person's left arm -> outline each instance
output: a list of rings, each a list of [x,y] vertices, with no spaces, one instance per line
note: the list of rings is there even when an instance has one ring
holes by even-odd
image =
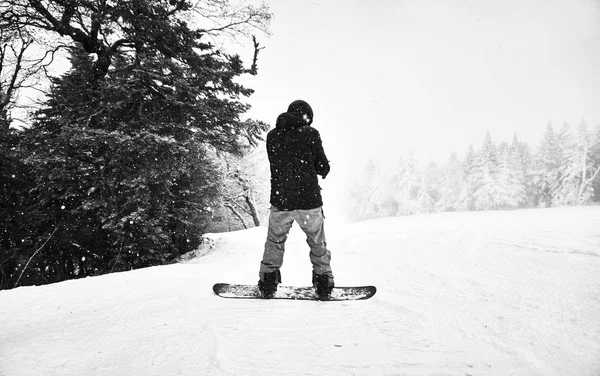
[[[313,152],[315,164],[315,168],[317,172],[317,174],[322,176],[322,179],[326,177],[330,171],[330,167],[329,162],[326,156],[319,133],[315,129],[312,143],[313,147]]]

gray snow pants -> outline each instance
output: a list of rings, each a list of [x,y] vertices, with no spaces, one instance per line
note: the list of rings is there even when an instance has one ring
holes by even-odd
[[[296,221],[307,237],[306,241],[310,249],[310,258],[315,274],[326,274],[333,280],[332,270],[330,265],[331,253],[326,247],[326,241],[324,229],[324,219],[323,212],[321,207],[305,210],[301,209],[288,211],[279,210],[275,207],[271,207],[269,219],[268,233],[259,274],[262,281],[264,273],[276,271],[282,266],[285,247],[285,242],[294,221]]]

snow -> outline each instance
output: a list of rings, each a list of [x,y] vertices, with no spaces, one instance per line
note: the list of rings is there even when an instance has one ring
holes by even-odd
[[[368,375],[600,375],[600,206],[532,210],[448,213],[373,220],[349,225],[326,222],[329,247],[333,255],[332,264],[338,286],[376,284],[379,293],[367,301],[333,302],[222,299],[212,293],[214,282],[256,283],[266,228],[211,235],[213,248],[199,252],[202,256],[182,263],[48,285],[0,291],[0,376],[47,375]],[[307,245],[296,224],[289,237],[282,275],[284,284],[309,285],[311,276]]]

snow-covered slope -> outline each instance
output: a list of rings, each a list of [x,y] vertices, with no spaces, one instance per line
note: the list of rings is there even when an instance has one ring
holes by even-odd
[[[600,375],[600,206],[502,212],[454,213],[375,220],[343,226],[327,223],[328,244],[333,253],[332,264],[338,285],[376,284],[379,292],[371,300],[352,302],[312,302],[221,299],[210,290],[214,282],[256,283],[266,228],[214,235],[215,247],[204,256],[185,263],[36,287],[26,287],[0,292],[0,376],[48,375],[484,375]],[[301,231],[295,225],[288,241],[285,262],[282,272],[284,284],[310,284],[308,249]]]

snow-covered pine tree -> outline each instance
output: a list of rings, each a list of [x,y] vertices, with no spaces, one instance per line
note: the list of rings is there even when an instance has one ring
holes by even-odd
[[[497,183],[498,163],[498,159],[496,147],[492,141],[490,133],[487,132],[481,149],[478,155],[477,161],[476,178],[476,188],[474,194],[474,204],[476,210],[484,210],[497,209],[499,205],[498,198],[498,187]]]
[[[442,188],[444,175],[443,168],[442,166],[438,166],[434,161],[430,161],[427,166],[423,173],[423,177],[422,182],[425,188],[428,193],[432,203],[430,210],[434,209],[435,202],[439,200],[440,196],[440,192]]]
[[[440,196],[433,206],[436,212],[454,211],[458,209],[460,195],[463,184],[463,176],[464,174],[462,165],[459,161],[456,153],[453,153],[450,157],[448,162],[443,170],[442,182],[439,190]]]
[[[418,167],[417,162],[411,150],[407,159],[400,161],[398,171],[394,176],[393,183],[393,196],[398,205],[396,215],[405,215],[428,212],[432,210],[433,202],[425,186],[421,177],[418,172]]]
[[[386,209],[386,205],[384,191],[384,185],[379,165],[372,159],[370,159],[368,164],[365,168],[366,174],[365,190],[364,191],[366,195],[366,207],[365,207],[367,218],[376,218],[389,215],[389,211]]]
[[[531,153],[531,148],[526,142],[522,142],[517,140],[516,149],[517,155],[520,160],[520,164],[524,178],[525,178],[533,163],[533,157]],[[516,139],[516,133],[515,136]]]
[[[452,211],[456,210],[456,206],[458,197],[455,191],[452,189],[450,179],[445,175],[442,185],[440,189],[440,195],[439,199],[435,202],[434,207],[435,212],[443,212]]]
[[[575,189],[575,179],[573,176],[569,176],[569,172],[575,172],[569,159],[569,155],[575,148],[575,143],[571,125],[564,121],[557,134],[557,144],[560,151],[559,165],[558,165],[556,178],[551,187],[552,205],[566,205],[572,201]]]
[[[364,168],[364,174],[360,174],[360,179],[356,179],[349,184],[349,188],[346,193],[347,199],[346,218],[351,221],[357,221],[374,218],[381,216],[382,212],[383,197],[381,180],[378,166],[371,157]]]
[[[505,207],[512,208],[516,208],[524,205],[527,199],[526,192],[526,183],[525,178],[528,166],[530,163],[530,157],[529,148],[527,144],[519,141],[517,135],[515,134],[509,148],[505,151],[506,161],[505,167],[508,171],[508,177],[507,192],[509,196]]]
[[[596,202],[600,202],[600,173],[596,175],[596,177],[592,183],[594,194],[594,196],[592,200]],[[600,142],[597,142],[595,147],[592,150],[592,156],[591,158],[595,166],[600,166]],[[595,132],[595,136],[597,140],[600,140],[600,124],[597,124]]]
[[[477,186],[478,177],[477,172],[477,155],[472,145],[470,145],[463,166],[463,176],[461,188],[457,204],[457,210],[465,211],[475,210],[474,195]]]
[[[494,197],[496,208],[516,208],[523,204],[525,200],[525,192],[524,179],[522,171],[521,161],[519,157],[518,148],[512,146],[508,148],[505,148],[502,152],[497,175],[495,178],[496,186]]]
[[[417,192],[417,196],[416,198],[418,205],[418,213],[431,213],[433,210],[435,202],[426,186],[423,182]]]
[[[543,136],[538,150],[534,157],[532,168],[528,175],[528,194],[532,196],[532,202],[533,206],[541,206],[545,207],[550,206],[553,201],[552,192],[552,188],[555,184],[558,178],[558,172],[561,162],[561,150],[559,145],[558,138],[551,123],[549,121]]]

